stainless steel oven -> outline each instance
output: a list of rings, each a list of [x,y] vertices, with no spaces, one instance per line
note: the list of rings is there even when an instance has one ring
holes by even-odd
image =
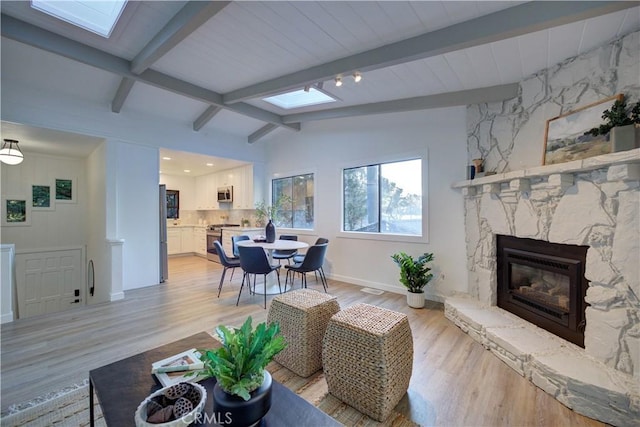
[[[222,246],[222,227],[239,227],[239,224],[214,224],[210,225],[207,231],[207,259],[216,262],[220,262],[217,252],[214,246],[213,242],[217,240]]]
[[[207,232],[207,259],[216,262],[220,262],[213,242],[216,241],[220,242],[222,245],[221,237],[222,239],[222,230],[219,228],[210,228]]]

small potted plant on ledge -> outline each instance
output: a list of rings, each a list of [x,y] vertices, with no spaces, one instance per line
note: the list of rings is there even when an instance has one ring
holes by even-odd
[[[407,289],[407,304],[413,308],[423,308],[425,303],[424,294],[424,287],[429,283],[433,276],[431,269],[427,264],[434,259],[433,253],[425,253],[416,258],[403,252],[399,252],[391,256],[393,260],[400,268],[400,281]]]
[[[279,333],[279,324],[273,323],[267,327],[265,323],[260,323],[252,330],[252,320],[249,316],[241,328],[229,329],[220,325],[216,331],[222,342],[222,347],[200,351],[206,375],[216,378],[217,382],[213,390],[214,412],[228,415],[226,425],[239,426],[248,426],[259,422],[269,410],[271,405],[271,375],[264,368],[286,345],[284,339]]]
[[[610,134],[609,139],[611,143],[611,152],[615,152],[624,151],[639,147],[640,143],[640,102],[638,102],[632,107],[628,108],[626,100],[623,98],[615,101],[611,108],[604,111],[601,118],[606,121],[601,125],[584,133],[594,136]]]

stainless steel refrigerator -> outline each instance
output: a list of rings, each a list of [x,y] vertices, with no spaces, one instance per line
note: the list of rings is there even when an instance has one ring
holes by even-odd
[[[159,253],[160,261],[159,282],[161,283],[167,280],[168,276],[168,267],[167,236],[167,212],[166,185],[159,185],[159,232],[160,248]]]

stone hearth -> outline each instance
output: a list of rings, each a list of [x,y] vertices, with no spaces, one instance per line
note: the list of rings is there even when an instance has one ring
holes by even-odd
[[[445,313],[448,318],[519,373],[578,413],[615,425],[637,425],[640,418],[640,272],[638,260],[640,255],[640,148],[562,164],[538,167],[458,183],[453,187],[461,189],[465,198],[467,247],[469,278],[469,293],[464,299],[456,296],[445,299]],[[584,349],[551,334],[497,307],[496,234],[529,238],[557,243],[588,246],[585,276],[588,281],[585,339]]]

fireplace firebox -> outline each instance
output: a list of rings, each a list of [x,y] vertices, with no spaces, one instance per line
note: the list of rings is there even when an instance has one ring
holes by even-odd
[[[584,348],[585,313],[586,305],[585,298],[588,282],[584,276],[586,261],[587,246],[568,245],[511,236],[497,235],[497,279],[498,285],[497,294],[498,306],[542,328]]]

